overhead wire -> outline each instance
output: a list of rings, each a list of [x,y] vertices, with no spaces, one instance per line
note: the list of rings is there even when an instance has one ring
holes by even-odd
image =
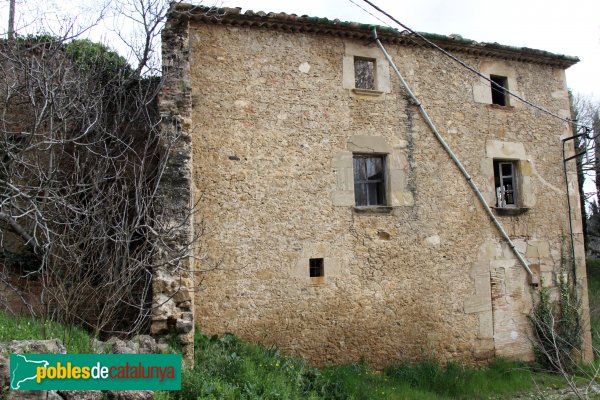
[[[353,0],[348,0],[357,7],[377,20],[386,26],[392,29],[398,30],[389,24],[389,23],[360,5]],[[428,49],[422,42],[418,40],[411,36],[405,37],[415,45],[423,49]],[[445,64],[445,65],[449,65],[451,61],[446,58],[442,58],[441,56],[435,60],[439,61]],[[492,90],[496,92],[504,92],[492,86]],[[438,53],[434,53],[434,56],[438,56]]]
[[[371,16],[376,19],[384,25],[392,29],[397,30],[397,28],[393,27],[389,23],[360,5],[353,0],[348,0],[353,4],[360,9]],[[443,63],[447,66],[450,66],[451,61],[436,52],[432,55],[436,58],[436,64],[439,60],[439,62]],[[407,39],[411,41],[414,45],[419,47],[422,49],[428,49],[422,42],[418,40],[411,36],[406,36]],[[500,92],[497,88],[493,87],[492,88],[493,91]]]
[[[480,72],[419,33],[413,30],[368,0],[362,0],[366,3],[402,27],[407,31],[418,37],[423,41],[471,72],[490,83],[493,90],[495,89],[515,98],[527,105],[577,128],[577,130],[582,129],[583,133],[562,140],[563,154],[563,166],[565,169],[565,181],[567,188],[567,198],[569,213],[569,221],[571,236],[571,247],[574,272],[576,272],[575,255],[575,246],[573,242],[571,212],[569,189],[566,166],[568,160],[579,156],[577,155],[565,159],[565,142],[568,140],[574,140],[578,137],[589,141],[593,140],[590,136],[591,128],[568,118],[565,118],[525,99],[495,82],[491,79]],[[505,232],[501,224],[497,221],[487,205],[477,187],[459,161],[455,160],[456,164],[463,173],[480,199],[483,205],[503,236],[512,247],[517,257],[532,278],[532,283],[535,283],[534,276],[527,263]],[[377,38],[375,27],[373,30],[375,39],[393,67],[410,95],[416,103],[428,124],[442,145],[454,160],[452,151],[448,149],[443,139],[440,139],[438,132],[420,103],[414,96],[381,43]],[[358,6],[353,0],[348,0],[352,3]],[[582,154],[588,155],[588,149]],[[374,15],[365,10],[369,15]],[[380,21],[381,19],[374,16]],[[388,26],[389,24],[383,23]]]
[[[494,82],[488,77],[480,72],[476,69],[452,54],[426,37],[422,34],[412,29],[379,7],[369,0],[363,0],[363,1],[398,25],[400,26],[446,56],[474,74],[490,83],[493,89],[500,91],[501,90],[510,96],[535,109],[569,124],[584,128],[588,132],[592,130],[585,125],[579,124],[575,121],[561,116],[543,107],[529,101],[525,99],[521,96],[511,91],[507,88],[498,87],[497,89],[498,84]],[[352,3],[378,20],[382,22],[387,26],[391,28],[390,24],[384,21],[356,3],[352,0],[348,0]],[[417,43],[414,39],[413,42]]]
[[[392,29],[397,29],[392,27],[388,22],[379,17],[360,5],[353,0],[349,0],[350,2],[363,11],[379,21],[386,26]],[[505,88],[501,86],[496,88],[496,84],[492,81],[491,90],[499,94],[505,95]],[[422,43],[411,36],[406,36],[409,40],[419,47],[423,49],[428,49]],[[447,65],[450,61],[446,58],[439,58],[438,60],[442,62]]]
[[[362,10],[366,13],[373,17],[385,25],[391,28],[395,29],[387,22],[381,18],[372,13],[365,8],[360,5],[353,0],[349,0],[350,2]]]

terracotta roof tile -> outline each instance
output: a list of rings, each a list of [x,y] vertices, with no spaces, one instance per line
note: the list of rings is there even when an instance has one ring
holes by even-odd
[[[189,18],[193,21],[202,23],[249,27],[294,32],[322,34],[368,41],[372,39],[372,31],[375,26],[382,42],[411,46],[424,45],[423,40],[407,31],[401,31],[389,27],[317,17],[299,16],[292,14],[246,10],[242,15],[241,8],[222,8],[199,6],[183,3],[173,5],[169,18]],[[459,35],[448,36],[428,33],[421,33],[424,37],[450,52],[462,52],[478,56],[496,57],[511,60],[521,61],[567,68],[578,62],[578,58],[525,47],[515,47],[492,43],[478,42],[463,38]]]

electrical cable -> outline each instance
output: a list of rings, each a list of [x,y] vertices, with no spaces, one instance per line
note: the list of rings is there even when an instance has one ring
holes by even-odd
[[[363,0],[363,1],[388,18],[406,30],[419,38],[428,44],[465,68],[491,84],[494,89],[499,85],[473,67],[469,65],[430,40],[420,33],[415,31],[395,18],[391,15],[373,3],[369,0]],[[529,106],[549,115],[569,124],[588,129],[591,129],[584,125],[579,124],[569,118],[565,118],[527,100],[505,88],[497,88],[497,90],[504,90],[505,93],[517,99],[523,103]],[[372,14],[360,7],[362,9],[369,14],[373,16]],[[358,6],[354,1],[350,0],[349,1]],[[375,17],[376,18],[381,21],[381,18]],[[387,22],[385,25],[390,26]]]
[[[379,21],[386,26],[392,29],[397,30],[393,27],[387,22],[360,5],[353,0],[349,0],[350,2],[363,11]],[[423,49],[427,49],[427,47],[413,37],[407,35],[407,38],[417,46]],[[497,88],[493,84],[491,89],[495,92],[499,93],[504,94],[504,87]],[[438,60],[442,62],[448,66],[449,61],[445,58],[439,58]]]
[[[396,28],[392,27],[389,23],[384,20],[376,15],[372,13],[365,8],[360,5],[353,0],[349,0],[350,2],[363,11],[379,21],[386,26],[392,29],[396,30]],[[410,36],[407,36],[408,39],[416,45],[423,49],[427,49],[427,47],[422,44],[423,43],[416,40],[416,39]],[[495,92],[504,94],[504,87],[498,88],[493,85],[491,89]],[[447,59],[443,58],[438,59],[447,65]]]

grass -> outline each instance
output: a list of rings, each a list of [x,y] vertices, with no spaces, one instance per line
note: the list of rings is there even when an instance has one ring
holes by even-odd
[[[484,369],[468,368],[452,362],[444,367],[434,360],[426,360],[416,363],[403,363],[391,366],[382,371],[375,371],[363,364],[356,364],[316,368],[310,366],[303,360],[282,355],[277,349],[248,344],[229,334],[219,337],[207,337],[198,328],[195,340],[195,364],[193,369],[183,369],[182,390],[175,392],[156,392],[155,400],[232,399],[405,399],[423,400],[434,399],[494,399],[511,398],[522,392],[537,393],[539,388],[564,386],[561,377],[534,371],[529,365],[498,359]],[[0,340],[60,338],[71,353],[91,352],[90,337],[84,330],[74,328],[70,329],[53,322],[42,323],[30,318],[18,318],[0,313]],[[595,347],[600,349],[600,260],[590,259],[587,264],[593,339]]]
[[[77,327],[66,327],[58,323],[51,321],[42,322],[36,319],[28,317],[18,317],[10,315],[0,311],[0,341],[21,340],[60,339],[67,349],[69,353],[92,353],[91,338],[89,333],[82,329]]]
[[[594,348],[600,349],[600,259],[590,258],[587,261],[587,274],[589,298],[590,315],[592,332],[593,344]]]
[[[530,366],[501,359],[496,360],[486,368],[468,368],[451,362],[445,368],[434,360],[425,360],[418,363],[404,363],[391,366],[382,371],[375,371],[363,364],[335,366],[320,369],[311,367],[303,360],[283,356],[275,349],[270,349],[246,343],[231,335],[220,337],[208,337],[198,332],[196,339],[196,355],[194,369],[185,369],[183,377],[183,390],[179,392],[161,392],[156,394],[155,400],[194,399],[425,399],[492,399],[511,398],[522,392],[538,393],[539,388],[554,387],[564,387],[562,377],[533,371]],[[600,349],[600,260],[592,259],[588,261],[588,280],[594,347]]]
[[[499,359],[487,367],[479,369],[464,367],[450,362],[445,368],[433,360],[393,365],[382,371],[374,371],[364,364],[356,364],[316,368],[310,366],[303,360],[282,355],[277,349],[249,344],[230,334],[219,337],[208,337],[198,330],[195,339],[195,364],[193,369],[183,369],[182,390],[177,392],[156,392],[155,400],[202,399],[407,399],[421,400],[436,399],[492,399],[509,398],[520,392],[528,392],[538,390],[536,384],[542,387],[561,385],[561,379],[556,376],[534,372],[526,365]],[[65,343],[70,354],[91,352],[91,337],[84,330],[77,328],[67,328],[55,322],[42,323],[31,318],[15,317],[0,312],[0,341],[34,339],[60,338]]]
[[[445,369],[432,359],[416,363],[405,363],[392,366],[382,371],[375,371],[363,364],[356,364],[318,368],[311,367],[303,360],[285,356],[276,350],[246,343],[230,334],[220,337],[209,337],[197,332],[196,339],[195,368],[184,370],[182,383],[183,389],[179,392],[160,392],[155,395],[156,400],[201,399],[419,399],[475,399],[508,398],[520,392],[537,390],[536,383],[543,387],[560,385],[561,379],[556,376],[534,372],[526,365],[498,359],[488,367],[480,369],[462,367],[457,364],[449,364]]]

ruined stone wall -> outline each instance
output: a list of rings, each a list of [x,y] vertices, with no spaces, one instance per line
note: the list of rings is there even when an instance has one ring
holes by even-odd
[[[162,35],[163,82],[159,98],[159,107],[162,136],[159,144],[168,158],[162,178],[159,195],[163,226],[168,235],[162,238],[164,245],[155,256],[155,269],[153,273],[153,307],[151,319],[151,334],[158,337],[175,334],[180,342],[184,359],[189,362],[193,362],[194,346],[194,279],[193,275],[194,259],[189,249],[194,240],[194,234],[191,210],[194,206],[192,197],[191,98],[189,83],[189,57],[188,20],[172,12]]]
[[[193,185],[202,208],[196,215],[196,230],[203,229],[200,268],[208,271],[197,274],[195,317],[207,334],[235,333],[248,340],[279,346],[284,352],[304,356],[319,365],[364,360],[379,367],[398,359],[413,360],[428,355],[473,363],[496,355],[532,359],[527,318],[533,295],[525,272],[489,220],[469,186],[407,98],[396,76],[390,73],[388,86],[375,95],[360,94],[344,87],[344,58],[356,51],[371,54],[377,48],[339,37],[197,23],[191,25],[189,35],[192,99]],[[499,217],[521,252],[542,276],[544,285],[554,285],[568,241],[567,207],[562,171],[560,138],[570,132],[562,122],[514,102],[508,107],[489,106],[479,95],[485,83],[430,49],[387,45],[388,51],[439,129],[493,206],[494,180],[489,170],[494,157],[518,160],[527,211]],[[511,82],[524,97],[566,117],[569,108],[563,70],[529,63],[460,56],[481,70],[509,69]],[[376,214],[353,208],[351,153],[386,153],[390,180],[390,206]],[[309,278],[309,258],[324,258],[325,277]],[[584,271],[583,252],[578,249],[580,272]],[[577,197],[576,183],[570,192]]]

